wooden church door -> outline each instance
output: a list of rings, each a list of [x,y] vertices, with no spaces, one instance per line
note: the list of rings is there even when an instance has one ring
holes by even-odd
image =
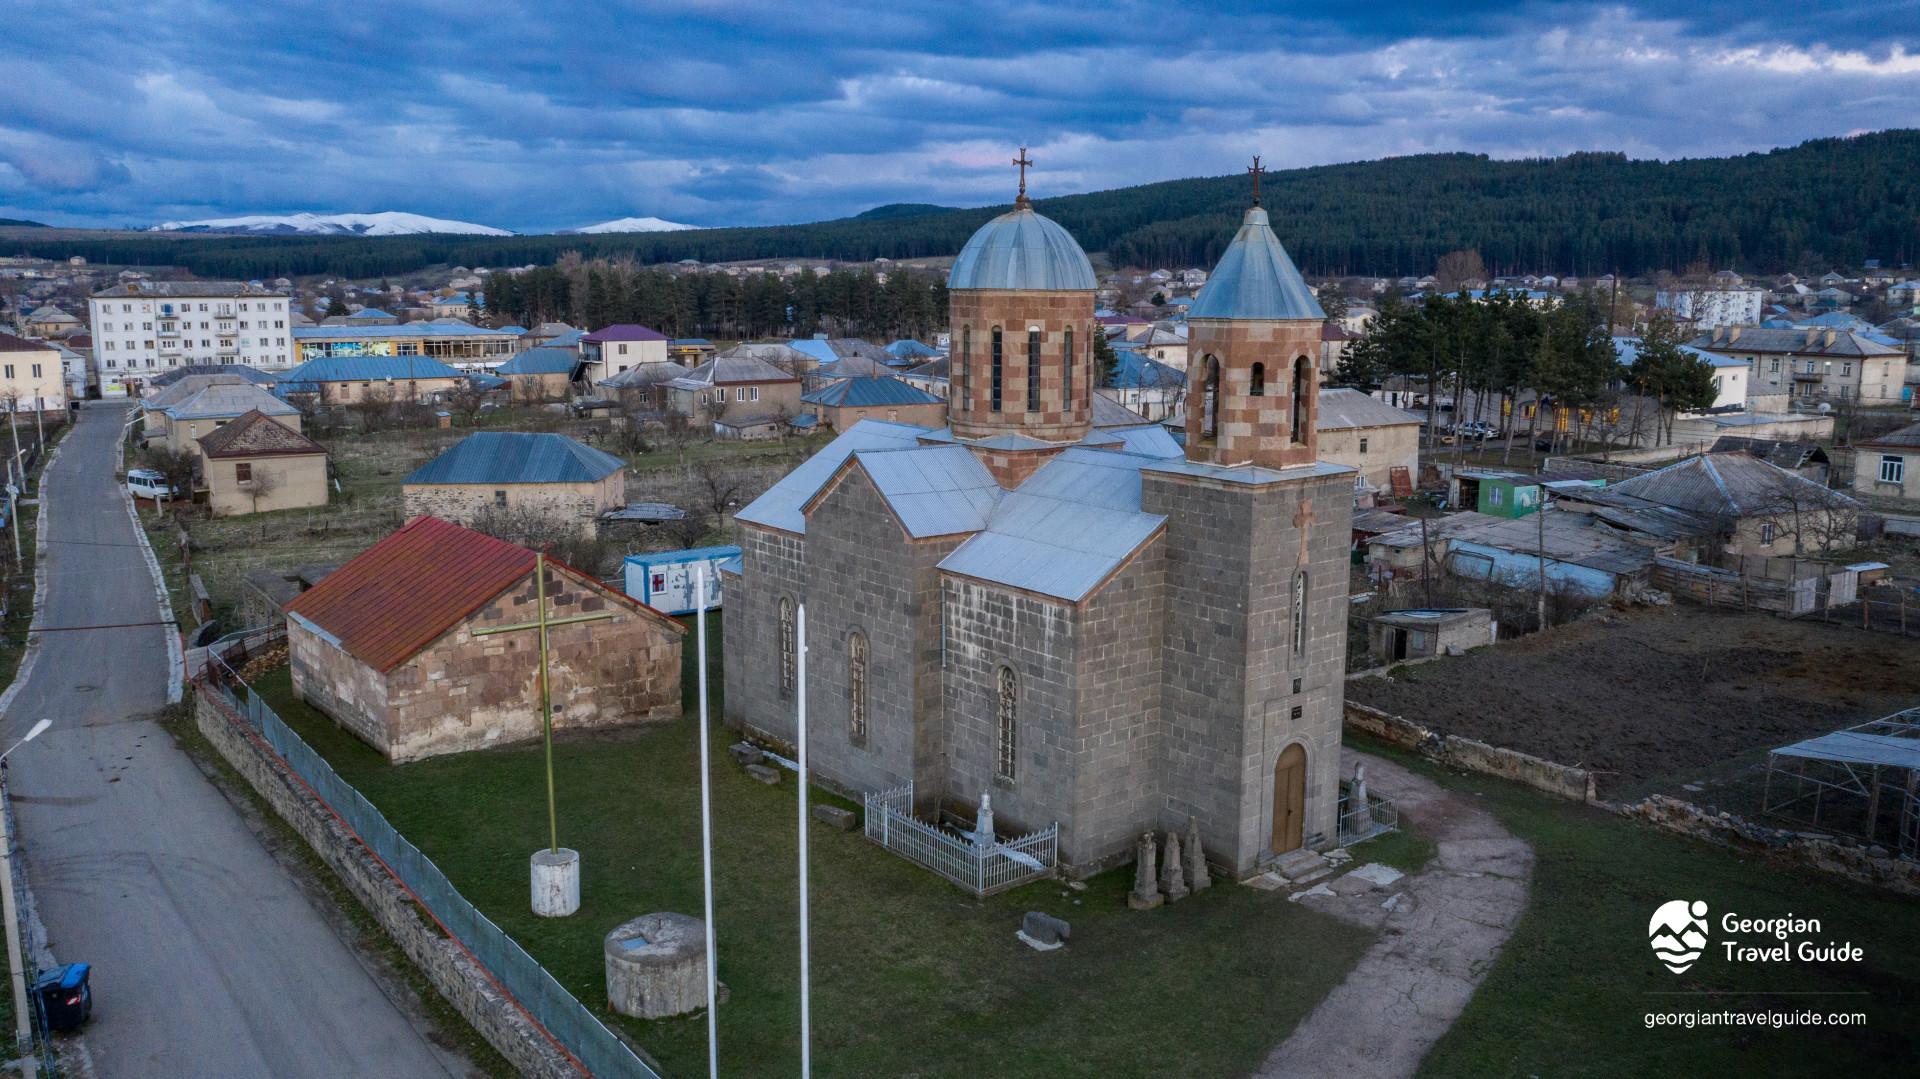
[[[1286,747],[1276,762],[1273,792],[1272,852],[1276,854],[1284,854],[1299,848],[1303,841],[1304,801],[1306,782],[1306,753],[1298,743]]]

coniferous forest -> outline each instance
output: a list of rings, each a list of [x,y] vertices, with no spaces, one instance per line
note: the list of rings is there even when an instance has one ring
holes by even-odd
[[[1580,153],[1554,159],[1494,160],[1475,154],[1433,154],[1274,172],[1265,179],[1263,202],[1300,267],[1310,275],[1405,275],[1431,272],[1442,253],[1476,249],[1493,273],[1641,274],[1704,263],[1758,274],[1856,265],[1872,257],[1897,266],[1920,255],[1920,130],[1898,130],[1806,142],[1797,147],[1725,158],[1638,162],[1616,153]],[[978,226],[1006,206],[953,210],[902,204],[823,223],[659,233],[567,236],[326,238],[124,234],[115,236],[22,232],[0,240],[0,254],[63,257],[76,254],[109,264],[179,265],[205,278],[262,278],[319,274],[356,278],[405,274],[437,265],[506,266],[555,264],[563,255],[651,264],[788,258],[857,261],[952,256]],[[1117,266],[1208,266],[1229,241],[1248,200],[1248,177],[1238,175],[1172,181],[1036,201],[1037,207]]]

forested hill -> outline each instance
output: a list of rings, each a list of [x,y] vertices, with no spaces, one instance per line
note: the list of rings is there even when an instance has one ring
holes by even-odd
[[[1856,265],[1870,257],[1895,266],[1920,256],[1920,131],[1902,130],[1807,142],[1789,149],[1717,159],[1634,161],[1613,153],[1583,153],[1552,159],[1497,161],[1474,154],[1425,155],[1284,171],[1266,177],[1263,201],[1279,234],[1306,273],[1394,275],[1431,272],[1441,253],[1475,247],[1495,272],[1641,273],[1702,263],[1757,273]],[[813,258],[858,261],[952,255],[978,226],[1006,206],[918,213],[907,204],[852,218],[802,225],[596,236],[321,238],[126,236],[62,238],[18,234],[0,241],[0,254],[84,255],[96,263],[182,265],[202,277],[252,278],[319,273],[355,277],[402,274],[437,264],[487,266],[549,263],[565,252],[661,264],[689,258],[710,262],[768,258]],[[1105,251],[1115,265],[1208,266],[1230,239],[1248,199],[1248,177],[1240,175],[1174,181],[1036,201],[1037,208],[1069,228],[1089,251]]]

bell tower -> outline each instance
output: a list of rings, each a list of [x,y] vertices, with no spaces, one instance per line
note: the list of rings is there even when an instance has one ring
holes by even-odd
[[[1270,226],[1267,213],[1260,205],[1259,181],[1263,170],[1256,156],[1253,167],[1253,200],[1240,228],[1189,311],[1190,338],[1185,446],[1189,460],[1228,466],[1249,464],[1280,470],[1314,463],[1317,456],[1318,357],[1325,315]]]

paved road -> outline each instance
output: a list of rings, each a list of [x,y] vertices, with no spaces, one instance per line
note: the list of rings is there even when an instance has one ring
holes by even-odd
[[[7,744],[43,715],[56,720],[53,729],[12,757],[11,778],[29,875],[53,951],[63,961],[91,961],[97,1006],[86,1037],[97,1073],[104,1076],[444,1076],[462,1069],[418,1032],[220,794],[148,716],[166,704],[167,656],[162,630],[149,627],[44,634],[41,655],[4,721]],[[114,447],[126,410],[110,405],[88,406],[48,474],[48,541],[42,625],[51,628],[151,622],[159,617],[151,579],[113,479]]]

